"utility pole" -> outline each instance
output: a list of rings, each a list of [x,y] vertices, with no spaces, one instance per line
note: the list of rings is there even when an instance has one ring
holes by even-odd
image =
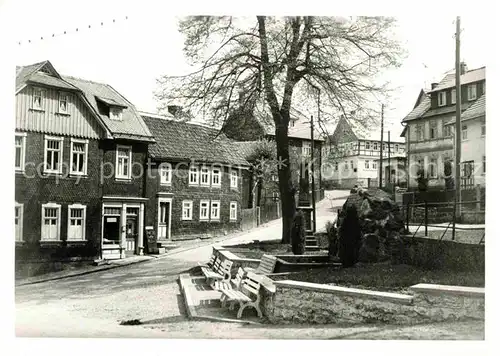
[[[388,182],[390,186],[391,184],[391,160],[390,162],[391,154],[391,147],[390,149],[391,142],[390,135],[390,131],[388,131],[388,170],[389,168],[388,177]]]
[[[383,152],[383,145],[384,119],[384,104],[382,104],[381,109],[381,130],[380,149],[380,153],[379,172],[379,187],[381,190],[382,186],[382,172]]]
[[[456,211],[460,217],[461,213],[460,204],[461,200],[461,151],[461,135],[462,131],[461,124],[461,103],[462,99],[461,90],[461,83],[460,79],[461,73],[460,46],[460,16],[457,16],[456,23],[456,55],[455,72],[456,88],[456,112],[455,135],[455,204],[458,204]]]

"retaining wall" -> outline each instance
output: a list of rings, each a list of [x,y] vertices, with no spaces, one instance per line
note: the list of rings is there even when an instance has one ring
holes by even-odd
[[[410,294],[404,294],[381,292],[336,286],[286,280],[274,282],[275,292],[261,295],[262,311],[271,323],[279,324],[302,323],[324,324],[333,323],[372,323],[379,322],[397,324],[415,324],[431,322],[470,319],[484,319],[484,289],[453,286],[427,285],[421,284],[410,287]]]

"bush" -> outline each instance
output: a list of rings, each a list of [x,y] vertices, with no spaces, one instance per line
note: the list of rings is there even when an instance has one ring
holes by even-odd
[[[359,254],[359,250],[361,246],[361,229],[356,206],[349,204],[346,208],[345,218],[343,218],[338,232],[339,236],[339,257],[343,267],[350,267],[354,265],[358,262]]]
[[[292,251],[294,255],[303,255],[305,252],[305,221],[304,214],[300,209],[295,214],[291,233],[291,237]]]
[[[335,224],[330,221],[328,221],[325,225],[325,229],[327,234],[328,240],[328,254],[330,258],[336,257],[338,253],[339,248],[338,243],[338,238],[337,229],[335,226]]]

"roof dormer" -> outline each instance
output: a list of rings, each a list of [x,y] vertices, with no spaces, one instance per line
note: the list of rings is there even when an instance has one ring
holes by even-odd
[[[95,96],[96,100],[101,104],[101,106],[106,108],[107,109],[105,113],[107,113],[109,118],[112,120],[118,121],[122,121],[123,117],[122,113],[124,112],[122,111],[128,107],[124,105],[111,98],[107,98]]]

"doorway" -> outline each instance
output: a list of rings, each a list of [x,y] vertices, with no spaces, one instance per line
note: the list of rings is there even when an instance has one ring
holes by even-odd
[[[158,240],[170,240],[170,233],[171,227],[170,229],[171,217],[171,208],[172,200],[169,198],[159,198],[158,203]]]
[[[126,244],[125,253],[127,256],[132,255],[135,253],[138,236],[138,220],[139,208],[127,208],[126,227]]]

